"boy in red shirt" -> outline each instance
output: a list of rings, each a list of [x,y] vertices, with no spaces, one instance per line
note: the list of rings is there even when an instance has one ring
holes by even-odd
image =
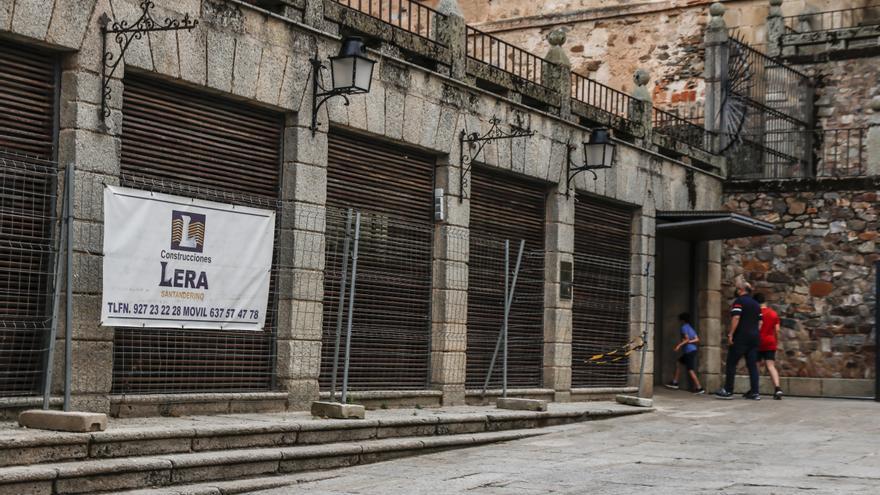
[[[775,365],[775,356],[777,349],[777,337],[780,327],[780,320],[777,313],[772,309],[767,306],[764,295],[759,293],[754,295],[754,299],[761,305],[762,322],[760,332],[758,354],[758,366],[765,365],[770,375],[775,388],[774,397],[775,400],[780,400],[783,394],[780,386],[779,375]]]

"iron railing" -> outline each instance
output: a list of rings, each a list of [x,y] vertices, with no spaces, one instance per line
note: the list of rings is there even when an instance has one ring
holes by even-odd
[[[438,44],[437,33],[435,27],[439,19],[446,19],[445,15],[430,7],[413,0],[334,0],[335,2],[373,17],[393,26],[414,34]]]
[[[812,79],[805,74],[772,58],[732,36],[730,40],[731,62],[734,66],[732,78],[737,79],[730,82],[730,91],[739,97],[751,101],[758,110],[770,109],[784,114],[805,126],[812,113],[809,88],[812,88]]]
[[[468,57],[501,70],[518,78],[544,87],[543,76],[551,63],[545,59],[504,41],[492,35],[468,26],[466,30],[467,53]]]
[[[609,115],[629,121],[634,122],[635,109],[640,102],[628,94],[605,85],[580,74],[571,73],[572,98],[591,106]]]
[[[812,13],[803,13],[798,15],[783,17],[787,33],[800,34],[841,29],[880,25],[880,2],[875,4],[862,7]]]
[[[742,136],[742,141],[735,146],[735,159],[730,161],[730,174],[733,179],[833,177],[859,177],[867,175],[867,128],[841,128],[821,130],[783,130]]]
[[[652,125],[654,132],[670,137],[673,140],[710,153],[714,153],[713,148],[713,140],[710,132],[705,129],[703,122],[696,119],[687,119],[675,114],[653,107]]]

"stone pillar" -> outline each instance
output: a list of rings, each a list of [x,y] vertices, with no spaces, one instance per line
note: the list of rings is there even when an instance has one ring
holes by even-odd
[[[443,190],[442,200],[446,209],[446,221],[437,224],[433,253],[433,270],[431,362],[431,378],[432,388],[443,392],[442,405],[463,405],[465,401],[466,356],[467,340],[468,263],[469,253],[469,199],[463,199],[460,190],[459,164],[447,161],[439,163],[436,172],[436,187]],[[449,155],[457,157],[457,150]]]
[[[461,9],[457,0],[441,0],[436,8],[439,13],[446,15],[445,19],[437,18],[433,28],[437,34],[437,41],[443,44],[449,48],[452,56],[452,64],[450,70],[450,76],[461,81],[466,79],[467,42],[466,35],[466,23]]]
[[[566,185],[562,183],[548,195],[545,223],[545,245],[544,334],[543,379],[544,388],[554,389],[554,400],[560,402],[569,401],[571,396],[572,350],[572,297],[561,298],[561,263],[569,263],[575,270],[573,257],[574,249],[574,194],[566,195]]]
[[[710,12],[711,18],[705,34],[705,69],[704,76],[706,83],[705,114],[705,127],[713,136],[713,149],[722,149],[726,144],[727,138],[718,134],[722,129],[722,114],[721,110],[725,92],[724,83],[728,72],[729,42],[727,27],[724,21],[723,16],[725,9],[723,5],[717,2],[710,5]],[[722,170],[722,174],[727,172]]]
[[[872,113],[869,117],[869,128],[867,132],[867,147],[866,155],[867,163],[865,168],[868,176],[873,176],[880,175],[880,96],[875,96],[869,104],[869,108]]]
[[[724,332],[722,328],[722,305],[721,286],[722,270],[721,266],[722,256],[722,241],[700,242],[697,246],[695,263],[698,306],[697,315],[698,332],[701,340],[700,347],[700,359],[698,371],[704,388],[710,391],[721,387],[723,380],[723,371],[721,366],[722,336]]]
[[[542,74],[542,84],[548,88],[552,88],[558,92],[560,96],[560,116],[564,119],[569,119],[571,115],[571,63],[565,51],[562,47],[566,40],[566,32],[560,28],[548,33],[547,40],[551,46],[545,58],[551,65],[547,66]]]
[[[654,302],[657,267],[656,262],[655,212],[652,203],[646,202],[642,209],[634,216],[633,227],[631,283],[630,328],[630,339],[638,341],[647,327],[648,332],[646,345],[644,373],[641,392],[643,397],[653,396],[655,331],[655,307]],[[633,387],[638,386],[643,353],[641,349],[630,355],[627,385]],[[645,271],[650,262],[650,270],[646,277]]]
[[[785,33],[785,28],[781,5],[784,0],[769,0],[770,6],[766,24],[767,55],[771,57],[777,57],[781,55],[782,47],[782,39]]]
[[[73,239],[72,322],[66,322],[66,285],[62,285],[53,376],[53,394],[63,393],[64,373],[65,337],[67,330],[72,332],[71,410],[110,413],[110,393],[112,382],[114,328],[100,326],[102,289],[103,215],[103,201],[104,185],[118,185],[120,173],[122,107],[124,63],[120,65],[110,82],[113,97],[109,101],[110,116],[105,119],[101,113],[101,94],[100,57],[82,57],[88,49],[84,46],[82,51],[64,57],[62,66],[58,152],[60,183],[65,183],[63,176],[69,166],[74,168],[73,201]],[[99,24],[95,22],[89,24],[86,40],[99,40]],[[63,189],[59,189],[58,215],[62,211],[61,196]],[[61,283],[66,284],[63,270]]]
[[[285,131],[282,176],[282,204],[279,266],[283,267],[278,280],[279,301],[276,372],[279,389],[288,393],[288,404],[291,409],[306,409],[309,403],[319,397],[318,379],[321,359],[325,249],[328,126],[325,117],[316,133],[310,130],[311,112],[305,103],[298,113],[288,119]]]
[[[632,77],[635,84],[635,89],[633,90],[632,97],[637,100],[636,105],[628,109],[630,119],[636,122],[640,122],[644,132],[643,141],[643,146],[649,148],[653,143],[652,136],[653,132],[652,127],[653,104],[651,92],[648,90],[647,85],[650,80],[650,75],[645,69],[637,69]]]

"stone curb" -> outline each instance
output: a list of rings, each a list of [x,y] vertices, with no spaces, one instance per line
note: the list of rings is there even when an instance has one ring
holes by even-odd
[[[551,426],[564,423],[634,414],[645,411],[599,409],[588,411],[494,411],[482,413],[455,413],[413,417],[397,417],[361,420],[284,421],[237,425],[209,425],[205,426],[125,428],[93,433],[54,433],[31,438],[0,437],[0,471],[5,463],[7,467],[32,465],[49,462],[118,459],[130,456],[165,456],[179,454],[222,451],[228,449],[304,446],[390,438],[471,433]]]
[[[6,489],[17,489],[16,485],[23,483],[43,482],[43,489],[34,493],[77,493],[81,487],[92,493],[98,491],[86,487],[104,487],[116,490],[141,487],[145,477],[158,485],[175,485],[175,480],[202,477],[235,478],[248,473],[249,466],[255,466],[259,474],[294,472],[369,463],[391,458],[418,454],[420,451],[472,446],[520,439],[545,434],[534,430],[516,430],[500,433],[488,433],[396,439],[370,440],[365,442],[281,448],[245,449],[215,452],[204,452],[157,456],[71,462],[50,466],[20,466],[0,469],[0,494],[15,493]],[[225,493],[211,487],[204,493]],[[317,461],[325,462],[305,462],[290,464],[283,461]],[[197,471],[193,468],[216,468],[222,469]],[[63,486],[57,482],[66,481]],[[177,493],[172,489],[167,493]]]

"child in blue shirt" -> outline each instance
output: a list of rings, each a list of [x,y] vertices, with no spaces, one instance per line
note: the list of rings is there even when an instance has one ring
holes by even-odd
[[[677,316],[681,324],[681,340],[674,346],[674,352],[680,352],[682,353],[678,360],[687,370],[692,384],[697,388],[693,393],[699,395],[706,394],[695,372],[697,352],[698,348],[696,344],[699,343],[699,338],[695,330],[691,324],[691,319],[689,313],[681,313]],[[679,389],[680,366],[676,366],[673,381],[665,386],[670,389]]]

